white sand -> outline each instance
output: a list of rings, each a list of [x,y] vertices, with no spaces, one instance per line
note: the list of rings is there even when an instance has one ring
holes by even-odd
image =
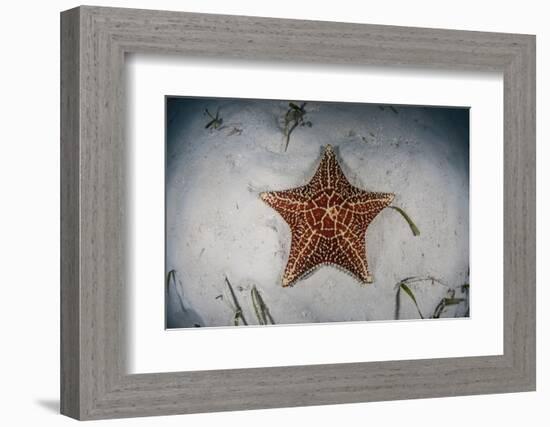
[[[167,295],[168,327],[205,326],[226,326],[232,324],[233,315],[224,276],[231,281],[249,323],[257,323],[250,297],[251,286],[257,286],[277,323],[349,321],[395,319],[395,283],[409,276],[435,276],[453,288],[468,282],[469,260],[469,198],[467,131],[442,110],[396,106],[397,114],[388,107],[308,103],[306,109],[314,127],[300,127],[292,134],[288,152],[283,152],[282,118],[289,105],[284,101],[260,102],[204,99],[180,104],[169,112],[167,163],[167,254],[167,271],[176,270],[179,278],[177,287],[171,286]],[[420,236],[414,237],[407,223],[395,210],[385,209],[371,224],[367,233],[368,261],[375,282],[364,287],[348,275],[332,267],[323,267],[291,288],[282,288],[281,282],[290,244],[290,230],[282,218],[257,197],[260,191],[286,189],[305,184],[312,177],[324,146],[329,143],[334,146],[341,166],[352,184],[369,191],[393,192],[397,195],[393,204],[404,209],[420,229]],[[441,285],[425,282],[411,285],[423,313],[429,317],[447,289]],[[218,130],[203,128],[209,119],[204,113],[205,106],[214,113],[219,106],[224,127]],[[417,318],[418,314],[410,298],[403,294],[401,300],[400,319]],[[466,304],[446,308],[443,317],[463,316]],[[243,130],[230,136],[233,126]]]

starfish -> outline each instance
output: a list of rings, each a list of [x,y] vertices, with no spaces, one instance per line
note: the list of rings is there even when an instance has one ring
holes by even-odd
[[[319,165],[311,181],[306,185],[288,190],[264,192],[260,194],[261,199],[279,213],[289,226],[291,231],[291,246],[287,264],[282,279],[282,287],[291,286],[323,265],[331,265],[337,267],[350,274],[362,283],[372,283],[373,279],[368,267],[365,240],[366,232],[369,225],[378,214],[391,203],[394,197],[393,193],[367,192],[351,185],[339,165],[331,145],[327,145]]]

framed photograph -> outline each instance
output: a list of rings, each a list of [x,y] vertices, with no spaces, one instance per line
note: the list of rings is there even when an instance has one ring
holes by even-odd
[[[81,420],[525,391],[535,390],[535,37],[530,35],[474,32],[84,6],[61,14],[61,412]]]

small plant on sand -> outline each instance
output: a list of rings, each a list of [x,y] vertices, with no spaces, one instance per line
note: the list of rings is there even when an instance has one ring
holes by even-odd
[[[231,298],[233,302],[232,306],[233,312],[234,310],[233,322],[235,326],[238,326],[241,320],[244,325],[249,325],[245,318],[242,309],[231,284],[227,277],[225,277],[225,281],[230,293]]]
[[[294,103],[289,102],[289,108],[286,112],[284,118],[284,129],[283,131],[285,139],[285,152],[287,151],[291,135],[294,130],[299,126],[303,126],[312,127],[312,121],[305,121],[306,109],[305,111],[306,102],[303,102],[300,106]]]
[[[223,123],[223,119],[219,115],[219,107],[217,110],[215,116],[211,114],[207,107],[204,112],[210,117],[208,118],[212,119],[205,125],[205,129],[209,129],[211,128],[215,129],[219,129]]]
[[[388,207],[393,209],[401,214],[402,216],[407,222],[414,236],[416,236],[420,235],[420,231],[416,225],[412,220],[405,212],[404,210],[398,207],[394,206],[388,206]]]
[[[251,293],[250,295],[253,308],[256,316],[258,320],[258,324],[261,325],[276,324],[263,298],[255,285],[251,288]],[[247,327],[249,324],[244,315],[243,311],[233,287],[227,277],[225,277],[225,282],[229,292],[230,300],[229,305],[233,312],[233,324],[238,327],[241,323]],[[216,299],[223,299],[223,295],[218,295]],[[244,289],[238,286],[238,288],[241,292]]]
[[[269,323],[273,325],[275,324],[274,320],[269,311],[269,310],[256,286],[253,286],[251,292],[251,297],[256,316],[260,325],[266,325]]]
[[[465,286],[470,287],[466,284],[461,286],[461,290],[465,297],[463,298],[455,298],[456,289],[450,287],[437,278],[430,276],[421,277],[416,276],[403,279],[396,284],[396,296],[395,319],[399,319],[401,300],[401,291],[405,292],[413,302],[421,319],[427,318],[423,315],[416,298],[411,288],[411,284],[426,282],[433,284],[438,283],[447,289],[446,294],[438,303],[433,313],[429,318],[435,319],[440,317],[446,307],[464,303],[468,304],[469,296]],[[466,312],[466,316],[469,316],[469,307]]]

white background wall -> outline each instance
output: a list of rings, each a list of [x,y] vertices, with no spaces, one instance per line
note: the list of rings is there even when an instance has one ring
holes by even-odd
[[[58,415],[59,299],[59,11],[76,6],[79,2],[58,0],[49,2],[13,1],[2,4],[2,59],[0,67],[0,183],[2,204],[0,211],[0,282],[3,292],[0,299],[1,343],[0,359],[4,369],[0,377],[1,410],[0,419],[5,426],[23,425],[62,426],[73,422]],[[502,426],[530,425],[537,426],[549,425],[550,417],[546,408],[550,399],[550,374],[547,363],[550,338],[547,325],[550,319],[548,308],[548,271],[543,268],[548,255],[548,226],[543,219],[548,217],[548,187],[543,184],[550,178],[548,145],[542,143],[549,138],[549,126],[543,120],[550,115],[547,77],[550,73],[550,30],[544,1],[435,1],[380,0],[375,2],[347,0],[324,2],[317,0],[279,0],[270,2],[249,0],[212,0],[98,1],[94,4],[102,5],[234,14],[477,30],[529,33],[537,33],[538,77],[538,261],[538,393],[527,393],[271,410],[111,421],[109,425],[132,426],[160,425],[215,426],[268,426],[316,424],[322,426],[405,425],[409,426],[432,425],[459,426],[487,423]]]

